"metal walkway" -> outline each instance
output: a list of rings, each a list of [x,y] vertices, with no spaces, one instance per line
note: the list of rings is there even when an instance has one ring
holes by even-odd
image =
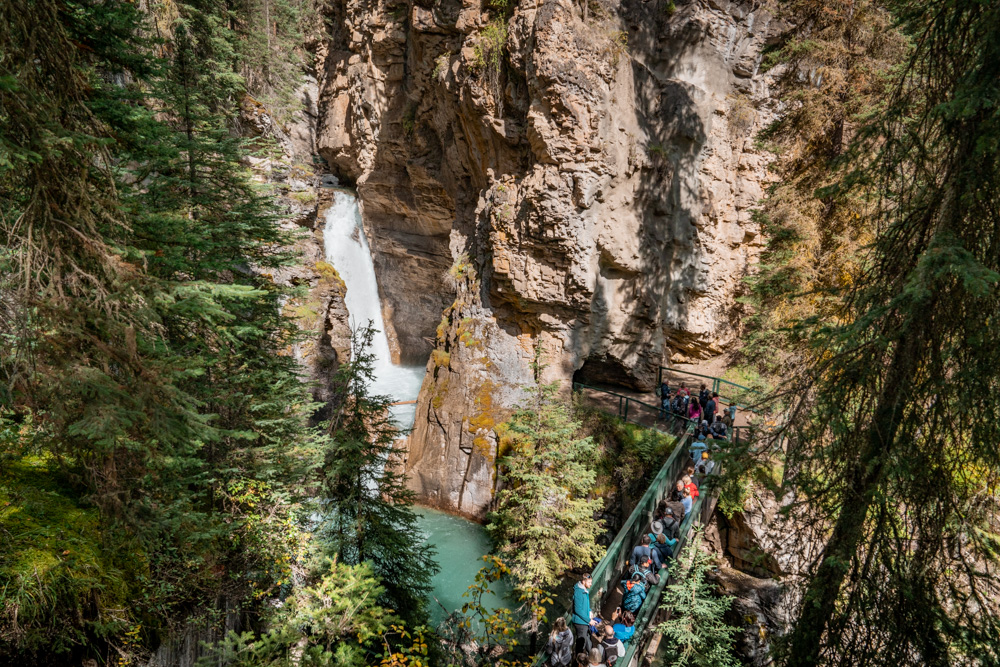
[[[661,500],[665,499],[690,462],[689,451],[692,440],[693,424],[688,419],[664,414],[660,407],[610,390],[574,382],[574,393],[594,407],[617,415],[625,421],[672,434],[678,437],[677,444],[616,536],[604,556],[593,569],[590,596],[591,609],[597,610],[602,618],[608,617],[620,599],[619,582],[625,578],[626,567],[633,548],[648,530],[654,511]],[[656,625],[662,593],[670,582],[668,576],[661,576],[659,584],[650,590],[642,606],[636,614],[635,633],[626,648],[625,656],[615,664],[621,667],[637,667],[655,636],[652,628]],[[716,497],[709,484],[702,483],[703,491],[695,501],[690,512],[683,517],[674,559],[679,558],[690,541],[694,526],[705,526],[715,509]],[[733,427],[729,440],[739,440],[747,436],[747,427]],[[541,667],[547,663],[548,655],[543,651],[536,656],[533,666]],[[665,368],[660,370],[663,377],[677,372]],[[572,612],[571,606],[564,614],[568,622]],[[747,388],[733,385],[746,392],[754,391]],[[712,380],[724,381],[706,376],[697,376]],[[734,402],[735,396],[731,395],[728,402]],[[548,614],[552,621],[557,615]],[[713,382],[713,388],[720,385]]]

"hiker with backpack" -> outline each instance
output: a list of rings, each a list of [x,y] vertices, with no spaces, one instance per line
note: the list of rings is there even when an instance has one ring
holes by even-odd
[[[700,459],[702,453],[708,449],[708,444],[706,441],[706,437],[704,434],[698,433],[696,439],[692,443],[689,450],[689,455],[692,462]]]
[[[668,559],[673,557],[673,550],[678,540],[669,538],[665,535],[663,523],[659,521],[654,521],[651,525],[651,531],[647,536],[651,541],[651,549],[654,556],[654,562],[658,560],[661,568],[666,566]]]
[[[726,440],[728,436],[728,429],[721,415],[716,415],[714,421],[711,426],[711,431],[713,438],[717,439]]]
[[[661,513],[658,521],[662,527],[662,533],[669,539],[674,540],[678,539],[680,523],[675,516],[673,510],[665,507]],[[654,525],[658,522],[654,522],[651,526],[653,534],[657,534]]]
[[[634,613],[641,607],[651,586],[658,584],[660,577],[652,569],[652,558],[631,567],[628,579],[622,580],[621,584],[624,591],[621,609]]]
[[[565,617],[559,617],[555,621],[546,646],[546,652],[549,656],[549,663],[550,667],[570,667],[573,656],[573,648],[574,640],[572,631],[568,628]]]
[[[609,667],[613,667],[617,662],[625,653],[624,645],[615,635],[613,627],[611,623],[605,623],[600,627],[599,636],[600,638],[598,646],[602,652],[603,661]]]
[[[710,426],[714,421],[719,405],[719,396],[717,392],[713,392],[707,401],[703,404],[704,412],[704,418]]]
[[[702,459],[697,468],[700,475],[710,475],[713,471],[715,467],[715,461],[710,458],[710,452],[706,451],[702,453]]]
[[[654,551],[651,546],[651,539],[649,535],[644,535],[641,540],[639,545],[635,546],[629,560],[629,564],[632,566],[650,559],[654,562],[654,567],[658,570],[662,565],[659,559],[659,554]]]

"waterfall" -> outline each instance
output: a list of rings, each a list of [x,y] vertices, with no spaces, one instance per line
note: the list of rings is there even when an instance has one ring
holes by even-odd
[[[416,400],[426,371],[425,366],[405,366],[393,364],[381,306],[372,256],[365,233],[356,196],[349,192],[337,189],[334,193],[334,203],[327,211],[324,233],[324,245],[326,260],[335,267],[347,287],[345,301],[351,317],[352,328],[364,327],[370,320],[377,331],[373,339],[374,369],[375,380],[371,388],[372,393],[391,396],[394,402]],[[393,418],[402,429],[412,428],[416,409],[415,405],[400,405],[392,408]]]

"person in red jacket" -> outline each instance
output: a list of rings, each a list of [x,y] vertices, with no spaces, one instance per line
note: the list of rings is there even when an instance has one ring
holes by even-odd
[[[686,474],[682,479],[684,486],[689,492],[692,499],[697,498],[699,494],[698,487],[696,484],[694,484],[691,477]]]

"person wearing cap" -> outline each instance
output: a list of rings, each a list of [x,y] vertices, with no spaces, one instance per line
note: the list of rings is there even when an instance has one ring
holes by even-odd
[[[678,539],[680,524],[672,509],[666,508],[663,513],[661,520],[663,530],[662,531],[669,539],[674,540]]]
[[[654,556],[658,556],[659,564],[660,568],[665,567],[667,560],[673,556],[673,550],[676,545],[676,540],[667,538],[664,532],[664,524],[660,521],[653,521],[651,525],[651,531],[648,536],[652,542],[651,549]]]
[[[708,475],[712,473],[715,467],[715,461],[710,458],[710,452],[706,451],[702,453],[702,459],[697,468],[700,474],[704,475]]]
[[[578,653],[588,650],[591,645],[589,635],[589,626],[596,624],[590,603],[589,590],[592,583],[591,573],[586,572],[573,588],[573,608],[572,621],[576,635],[576,642],[574,651]]]

